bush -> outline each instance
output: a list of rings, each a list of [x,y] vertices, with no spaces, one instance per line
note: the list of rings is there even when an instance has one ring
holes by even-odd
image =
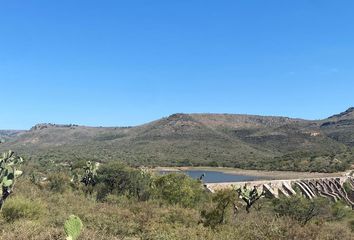
[[[233,208],[236,198],[236,192],[232,190],[223,190],[216,192],[212,199],[214,204],[215,205],[206,210],[202,210],[201,213],[202,221],[204,225],[204,226],[208,227],[209,226],[213,228],[214,228],[218,225],[225,223],[228,207],[232,206]]]
[[[3,217],[8,221],[12,221],[17,220],[23,218],[32,220],[36,220],[37,219],[45,213],[45,208],[44,208],[42,203],[38,201],[34,200],[31,200],[19,197],[14,197],[16,198],[10,198],[6,203],[3,208],[2,213]]]
[[[348,222],[350,230],[353,232],[354,232],[354,219],[353,219]]]
[[[343,219],[349,216],[352,212],[352,210],[347,206],[343,203],[341,202],[337,202],[333,204],[331,204],[331,211],[330,213],[331,215],[329,220],[336,221],[342,220]]]
[[[295,220],[304,225],[312,219],[320,215],[327,215],[331,210],[330,205],[328,200],[323,198],[316,198],[312,200],[309,200],[298,195],[290,198],[282,198],[273,200],[273,210],[280,216],[286,216],[290,217]]]
[[[193,207],[197,204],[201,202],[206,196],[205,190],[203,188],[202,184],[197,180],[191,178],[184,174],[172,173],[173,174],[168,174],[157,177],[154,182],[155,190],[155,197],[162,199],[166,201],[171,204],[179,204],[184,207]]]
[[[48,186],[49,190],[55,192],[62,193],[66,190],[69,189],[70,181],[70,177],[63,173],[52,173],[48,178]]]
[[[101,167],[98,171],[98,180],[99,184],[97,188],[98,189],[97,196],[98,200],[103,200],[106,196],[110,194],[121,195],[125,195],[136,198],[141,201],[148,200],[150,196],[152,177],[150,173],[142,171],[137,169],[131,168],[121,163],[117,162],[112,162]]]

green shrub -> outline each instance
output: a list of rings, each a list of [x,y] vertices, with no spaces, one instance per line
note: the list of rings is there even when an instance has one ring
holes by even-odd
[[[354,219],[350,220],[348,224],[349,224],[349,227],[352,232],[354,232]]]
[[[48,178],[48,186],[49,190],[55,192],[62,193],[68,189],[69,189],[70,184],[70,180],[69,176],[63,173],[52,173]]]
[[[310,220],[318,216],[323,215],[327,215],[331,210],[330,205],[328,200],[324,198],[316,198],[312,200],[309,200],[301,196],[297,195],[290,198],[286,198],[286,197],[278,199],[274,199],[273,204],[273,211],[280,216],[286,216],[290,217],[295,220],[296,220],[303,225],[307,224]]]
[[[136,198],[141,201],[149,200],[151,190],[152,178],[151,174],[140,170],[129,167],[121,163],[117,162],[113,162],[102,166],[98,171],[98,181],[99,183],[97,187],[97,200],[103,200],[109,194],[121,195],[125,195]]]
[[[226,222],[227,210],[234,206],[233,204],[235,203],[236,197],[236,192],[232,190],[221,190],[216,193],[213,196],[212,200],[214,204],[212,205],[214,206],[208,206],[208,209],[205,209],[201,211],[201,216],[204,226],[209,227],[215,228],[218,225],[222,224]]]
[[[19,197],[15,197],[9,199],[3,209],[2,212],[3,217],[8,221],[12,221],[17,220],[23,218],[33,220],[35,220],[39,218],[43,215],[45,214],[45,209],[42,203],[36,200],[24,199],[26,198]]]
[[[183,225],[189,227],[195,227],[199,221],[199,213],[197,210],[191,209],[187,209],[182,207],[176,206],[170,206],[169,208],[169,212],[164,216],[163,221],[165,223],[173,224],[174,225],[178,224]]]
[[[184,207],[194,207],[204,199],[207,197],[202,185],[200,182],[189,177],[184,174],[172,173],[173,174],[168,174],[157,177],[154,182],[155,190],[155,197],[162,199],[166,201],[171,204],[179,204]]]
[[[333,204],[331,204],[331,209],[330,213],[331,215],[329,220],[336,221],[342,220],[343,219],[349,216],[352,212],[352,211],[348,206],[341,202],[337,202]]]

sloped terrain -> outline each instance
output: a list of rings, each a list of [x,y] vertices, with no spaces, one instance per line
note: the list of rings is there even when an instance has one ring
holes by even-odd
[[[259,169],[269,169],[315,171],[337,171],[349,168],[353,159],[352,148],[354,144],[354,107],[346,111],[323,120],[314,121],[281,117],[227,114],[174,114],[168,117],[143,125],[135,127],[89,127],[73,125],[39,124],[27,131],[1,131],[0,135],[5,142],[0,145],[1,150],[10,149],[18,151],[37,163],[43,165],[49,162],[59,162],[63,164],[82,159],[89,159],[103,162],[115,160],[125,161],[132,165],[165,166],[200,165],[237,167]]]

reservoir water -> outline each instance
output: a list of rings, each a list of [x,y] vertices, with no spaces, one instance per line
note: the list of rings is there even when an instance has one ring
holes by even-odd
[[[231,173],[226,173],[217,171],[199,170],[186,170],[182,171],[175,171],[177,172],[186,174],[193,178],[197,179],[203,174],[205,175],[202,182],[209,183],[232,182],[255,181],[254,180],[260,179],[260,177],[244,175],[240,175]],[[172,172],[174,171],[160,171],[161,174],[167,174]]]

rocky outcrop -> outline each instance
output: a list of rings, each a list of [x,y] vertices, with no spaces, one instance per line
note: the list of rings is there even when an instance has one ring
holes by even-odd
[[[40,123],[42,124],[37,124],[30,129],[30,131],[41,130],[47,128],[54,127],[61,128],[65,128],[78,127],[78,125],[72,124],[60,124],[44,123]]]

